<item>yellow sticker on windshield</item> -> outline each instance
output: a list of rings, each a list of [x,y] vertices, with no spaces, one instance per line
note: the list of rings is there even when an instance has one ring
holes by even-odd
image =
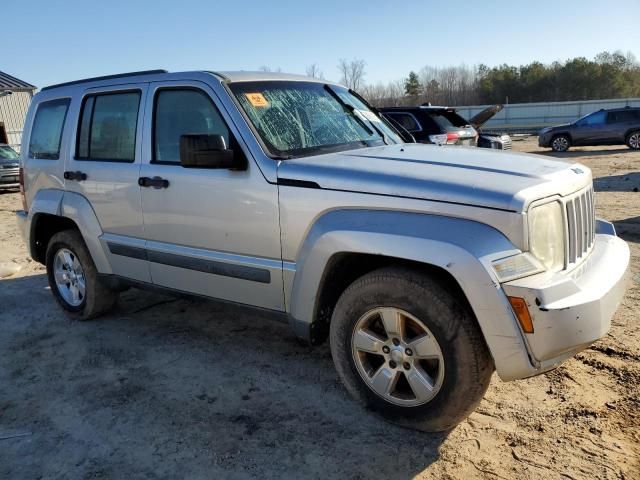
[[[268,107],[268,103],[263,94],[259,93],[245,93],[245,95],[251,104],[255,107]]]

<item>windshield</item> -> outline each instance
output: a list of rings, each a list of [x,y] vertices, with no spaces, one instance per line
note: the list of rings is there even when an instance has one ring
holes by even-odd
[[[443,130],[447,131],[457,129],[461,127],[464,127],[469,123],[456,113],[452,111],[442,110],[437,111],[429,111],[428,113],[431,117]]]
[[[10,159],[18,159],[19,157],[17,153],[11,147],[7,146],[0,146],[0,158],[1,160]]]
[[[312,82],[281,81],[231,83],[230,87],[248,118],[272,156],[289,158],[323,152],[337,151],[391,143],[401,143],[401,139],[373,112],[345,88]]]

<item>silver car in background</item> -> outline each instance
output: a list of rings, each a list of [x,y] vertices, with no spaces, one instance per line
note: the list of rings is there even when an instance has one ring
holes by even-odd
[[[19,154],[8,145],[0,144],[0,190],[15,189],[19,187]]]

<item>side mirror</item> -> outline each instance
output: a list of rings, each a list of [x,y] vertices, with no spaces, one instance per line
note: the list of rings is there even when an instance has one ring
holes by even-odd
[[[185,134],[180,137],[180,161],[182,166],[186,168],[212,168],[221,169],[242,170],[246,168],[246,163],[243,161],[244,155],[236,155],[233,149],[228,149],[224,137],[218,134]]]

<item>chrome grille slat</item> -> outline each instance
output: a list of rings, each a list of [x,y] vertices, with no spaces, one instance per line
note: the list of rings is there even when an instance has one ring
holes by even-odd
[[[577,263],[589,253],[595,241],[595,214],[593,188],[589,187],[588,189],[584,190],[565,200],[565,207],[567,222],[567,249],[566,258],[567,268]]]

